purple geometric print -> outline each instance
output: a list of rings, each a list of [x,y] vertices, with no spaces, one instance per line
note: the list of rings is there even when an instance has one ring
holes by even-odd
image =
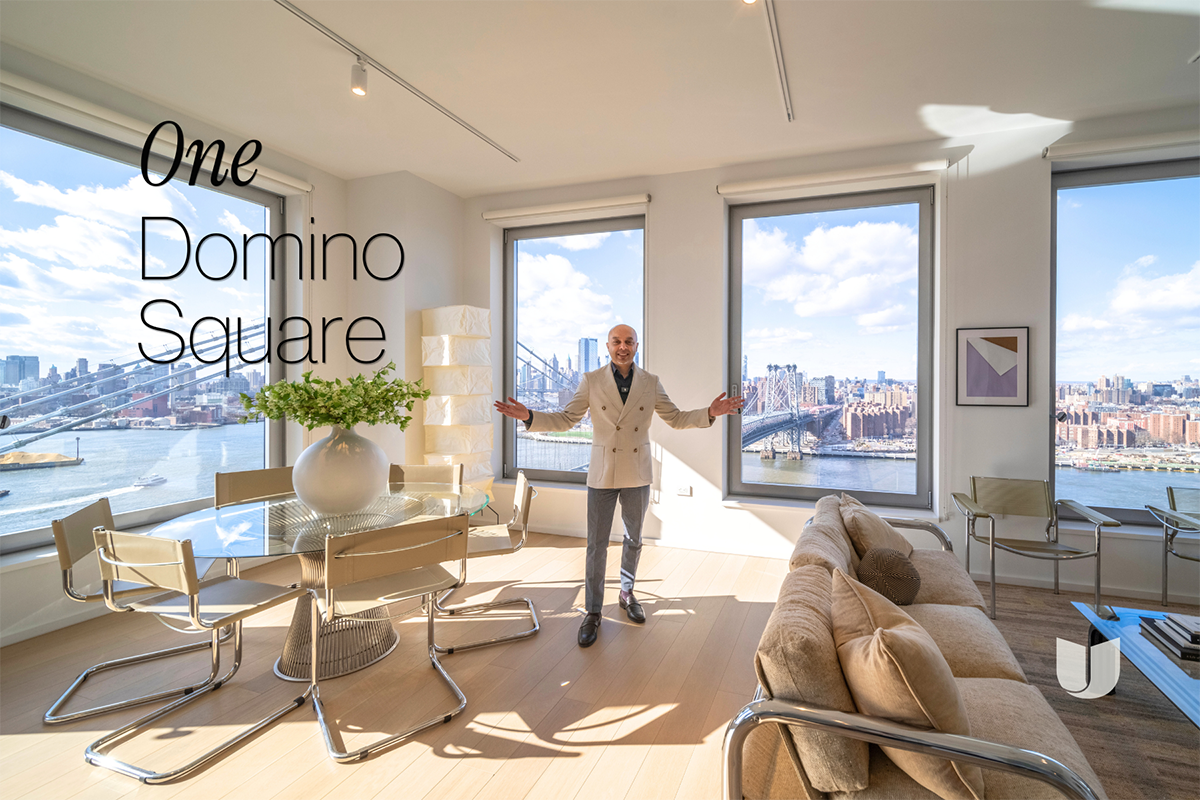
[[[1001,376],[974,347],[972,341],[968,339],[966,358],[966,395],[970,397],[989,398],[1016,398],[1018,394],[1018,369],[1016,365]]]

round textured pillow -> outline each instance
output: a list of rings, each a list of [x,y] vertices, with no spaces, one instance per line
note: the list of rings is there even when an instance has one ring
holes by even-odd
[[[896,550],[885,548],[873,548],[864,553],[857,571],[858,580],[898,605],[908,605],[912,603],[920,588],[920,576],[916,568],[908,558]]]

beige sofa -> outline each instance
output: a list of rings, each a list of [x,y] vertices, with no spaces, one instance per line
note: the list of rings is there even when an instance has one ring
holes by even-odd
[[[970,737],[920,729],[859,714],[839,662],[832,617],[834,570],[854,578],[861,555],[843,521],[840,498],[832,496],[820,500],[791,557],[789,570],[755,656],[760,694],[730,722],[725,741],[725,790],[727,798],[804,798],[936,800],[938,796],[897,767],[878,746],[882,744],[908,752],[955,756],[956,764],[981,766],[985,798],[1104,798],[1102,787],[1078,745],[1037,688],[1029,684],[1015,656],[988,617],[981,594],[952,551],[948,538],[937,526],[924,521],[886,518],[893,527],[931,533],[939,549],[913,549],[910,559],[921,575],[920,589],[913,604],[901,608],[927,631],[946,661],[970,722]]]

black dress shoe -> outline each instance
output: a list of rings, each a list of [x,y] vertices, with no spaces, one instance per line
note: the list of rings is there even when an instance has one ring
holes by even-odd
[[[598,630],[601,623],[601,613],[587,613],[581,626],[578,633],[578,643],[580,647],[589,647],[596,641]]]
[[[627,611],[627,615],[630,620],[640,624],[645,622],[646,617],[643,609],[641,605],[631,593],[627,601],[622,595],[619,599],[619,606]]]

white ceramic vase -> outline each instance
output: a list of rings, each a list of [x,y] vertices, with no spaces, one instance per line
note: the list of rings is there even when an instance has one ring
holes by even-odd
[[[301,453],[293,468],[292,479],[295,492],[304,505],[320,514],[344,514],[362,510],[384,493],[388,486],[390,463],[384,451],[375,443],[349,429],[333,426],[331,435],[313,443]]]

